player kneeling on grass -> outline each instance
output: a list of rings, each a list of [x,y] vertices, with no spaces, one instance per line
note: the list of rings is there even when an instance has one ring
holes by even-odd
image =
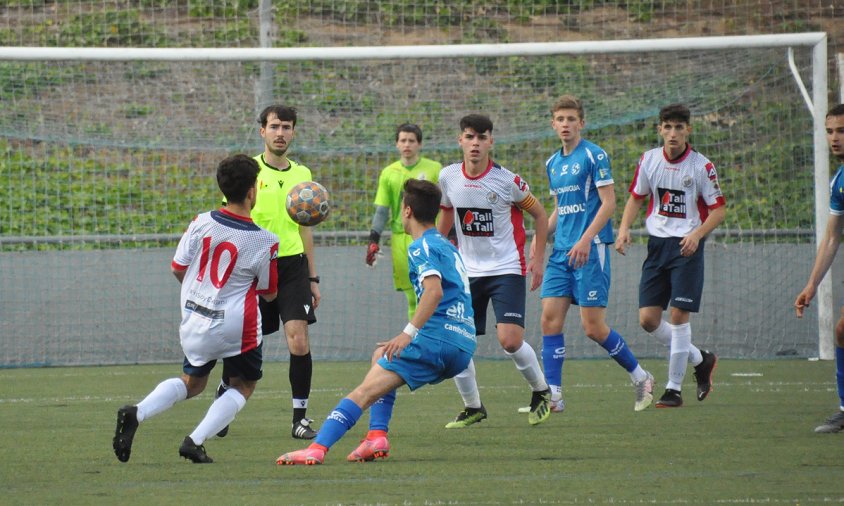
[[[427,384],[435,384],[452,377],[466,369],[476,348],[476,338],[469,283],[462,259],[455,247],[437,231],[434,225],[441,197],[439,187],[427,181],[411,179],[405,182],[401,211],[402,226],[413,239],[408,248],[409,276],[417,295],[418,303],[414,316],[402,332],[387,342],[378,343],[371,368],[360,385],[338,404],[328,416],[312,444],[308,448],[283,454],[276,460],[280,465],[322,464],[330,447],[355,425],[365,409],[371,406],[369,432],[360,445],[346,459],[350,461],[370,461],[388,456],[390,447],[387,435],[397,389],[405,383],[412,391]]]
[[[181,238],[171,267],[174,275],[182,283],[180,302],[182,313],[180,340],[185,355],[182,376],[165,380],[137,405],[127,405],[118,410],[113,449],[120,462],[129,461],[134,435],[140,423],[203,391],[216,361],[222,359],[226,371],[230,373],[232,387],[213,401],[204,418],[191,434],[185,437],[179,449],[179,455],[196,463],[214,462],[205,452],[204,441],[231,423],[249,398],[262,374],[262,338],[258,294],[271,301],[277,294],[277,260],[278,237],[252,223],[250,213],[256,201],[259,166],[255,160],[245,155],[235,155],[222,161],[217,168],[217,182],[228,202],[225,208],[198,215]]]

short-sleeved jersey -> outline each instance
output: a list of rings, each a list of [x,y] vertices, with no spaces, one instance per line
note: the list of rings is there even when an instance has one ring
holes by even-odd
[[[201,366],[211,360],[226,358],[250,351],[262,343],[261,320],[257,298],[258,294],[275,292],[277,284],[276,259],[279,239],[273,234],[260,228],[250,220],[222,209],[197,215],[181,238],[172,262],[173,269],[186,271],[182,282],[180,301],[182,316],[180,327],[180,340],[185,355],[192,365]]]
[[[289,191],[292,187],[299,183],[312,180],[311,171],[305,166],[291,160],[288,169],[278,169],[266,163],[262,154],[254,157],[258,162],[261,169],[258,176],[258,190],[256,204],[252,211],[252,218],[256,224],[268,230],[277,236],[280,242],[279,256],[291,256],[304,252],[304,245],[299,234],[299,225],[291,219],[286,210],[286,198]]]
[[[472,354],[476,348],[476,335],[469,280],[461,256],[455,247],[435,229],[431,228],[420,237],[412,242],[408,248],[409,277],[419,300],[422,296],[424,279],[429,276],[438,276],[441,281],[443,295],[439,305],[420,331],[420,336],[449,342]]]
[[[634,197],[640,199],[650,196],[645,224],[649,235],[657,237],[685,237],[700,225],[707,217],[710,210],[727,204],[721,190],[715,166],[705,157],[687,145],[685,152],[676,160],[668,160],[663,148],[655,148],[644,153],[640,160],[630,187],[630,191]]]
[[[524,248],[526,238],[522,207],[527,208],[535,201],[526,182],[518,175],[491,161],[486,170],[477,177],[466,175],[462,161],[445,167],[440,171],[439,184],[442,190],[441,208],[454,210],[454,220],[459,249],[470,277],[479,277],[509,274],[525,275],[526,263]]]
[[[546,172],[548,177],[550,193],[556,200],[557,224],[555,232],[554,250],[570,250],[583,234],[593,221],[601,205],[597,189],[614,183],[609,158],[605,151],[595,144],[582,138],[576,148],[568,155],[563,154],[562,148],[556,151],[546,162]],[[608,244],[613,242],[612,224],[610,219],[595,237],[593,242]]]
[[[832,179],[830,185],[830,213],[837,216],[844,215],[844,165],[841,165]]]
[[[404,166],[400,160],[388,165],[381,171],[378,182],[378,186],[374,202],[375,205],[390,208],[390,228],[393,234],[405,234],[400,217],[400,211],[403,186],[407,179],[415,179],[426,180],[436,184],[442,167],[440,163],[421,156],[413,166]]]

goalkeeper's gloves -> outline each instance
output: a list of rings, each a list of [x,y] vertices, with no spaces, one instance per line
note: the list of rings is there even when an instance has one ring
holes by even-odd
[[[382,256],[379,244],[380,234],[373,230],[370,233],[370,243],[368,247],[365,259],[365,263],[369,266],[374,268],[377,263],[378,257]]]

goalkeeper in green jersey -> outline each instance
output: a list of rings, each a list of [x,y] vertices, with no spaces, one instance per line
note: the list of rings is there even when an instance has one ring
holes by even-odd
[[[429,181],[436,184],[442,164],[420,156],[423,138],[422,131],[418,125],[405,123],[396,128],[395,140],[401,159],[385,167],[380,173],[377,191],[374,202],[376,209],[373,218],[365,261],[370,267],[374,267],[381,253],[379,244],[382,233],[388,224],[392,233],[391,243],[394,286],[396,290],[404,292],[408,303],[408,318],[412,317],[416,309],[416,294],[409,280],[407,250],[412,238],[404,232],[400,218],[400,209],[402,197],[402,189],[405,181],[412,178]]]

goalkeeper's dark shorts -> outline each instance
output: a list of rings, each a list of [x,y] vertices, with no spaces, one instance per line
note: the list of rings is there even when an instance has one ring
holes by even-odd
[[[261,314],[263,335],[275,333],[280,329],[280,325],[289,321],[301,320],[311,324],[316,322],[309,277],[309,268],[307,256],[303,254],[288,256],[277,258],[278,282],[278,294],[276,299],[269,303],[259,296],[259,307]]]

